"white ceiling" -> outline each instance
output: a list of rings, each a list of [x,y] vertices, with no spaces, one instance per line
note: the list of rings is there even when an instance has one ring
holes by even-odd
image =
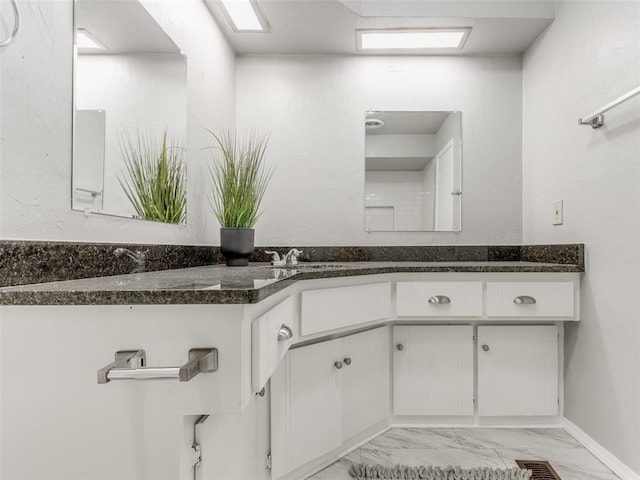
[[[106,47],[107,51],[95,51],[78,49],[80,54],[168,53],[180,53],[180,50],[171,39],[138,1],[122,0],[76,0],[74,14],[77,28],[84,28],[95,38]]]
[[[385,124],[381,128],[366,129],[366,135],[395,135],[436,134],[448,116],[452,112],[444,111],[371,111],[366,114],[367,119],[381,119]]]
[[[355,30],[371,28],[404,28],[472,26],[472,30],[463,51],[439,52],[449,55],[510,55],[523,53],[546,27],[553,21],[555,10],[555,0],[256,0],[270,26],[270,33],[239,33],[232,30],[221,11],[221,7],[217,0],[204,0],[234,50],[239,54],[331,54],[348,55],[357,54]]]
[[[418,135],[422,134],[431,135],[436,134],[451,112],[443,111],[371,111],[366,113],[366,119],[379,119],[385,122],[383,127],[365,130],[366,136],[373,135]],[[433,157],[428,155],[423,157],[366,157],[365,162],[365,171],[422,171]]]

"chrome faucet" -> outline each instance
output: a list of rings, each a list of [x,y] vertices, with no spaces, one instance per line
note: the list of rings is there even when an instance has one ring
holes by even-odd
[[[303,253],[302,251],[295,248],[293,248],[286,254],[284,258],[285,262],[285,265],[297,265],[298,263],[298,256],[302,254]]]
[[[266,254],[272,255],[272,259],[271,264],[274,266],[292,266],[298,264],[298,256],[303,253],[302,251],[297,249],[293,248],[286,254],[281,258],[278,252],[274,251],[265,251]]]
[[[146,261],[146,253],[137,249],[135,252],[125,248],[116,248],[113,253],[117,257],[126,256],[134,262],[138,268],[144,268]]]

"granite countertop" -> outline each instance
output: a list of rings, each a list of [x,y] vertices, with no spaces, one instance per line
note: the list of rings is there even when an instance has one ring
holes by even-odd
[[[253,263],[248,267],[227,267],[223,265],[215,265],[52,282],[6,287],[0,288],[0,305],[102,305],[125,304],[245,304],[256,303],[300,280],[406,272],[506,272],[577,273],[584,272],[584,264],[550,263],[523,261],[452,261],[448,262],[388,262],[302,263],[294,267],[274,267],[267,263]]]

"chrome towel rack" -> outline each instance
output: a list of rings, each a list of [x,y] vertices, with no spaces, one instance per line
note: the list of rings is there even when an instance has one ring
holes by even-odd
[[[593,129],[599,128],[604,125],[604,113],[623,103],[639,94],[640,94],[640,86],[639,86],[593,112],[579,119],[578,124],[581,125],[590,125]]]
[[[195,348],[188,351],[189,362],[179,367],[146,367],[146,352],[141,349],[116,352],[114,362],[97,371],[98,384],[103,384],[115,380],[141,380],[164,379],[178,379],[182,382],[189,381],[200,373],[210,373],[218,370],[218,350],[214,348]]]

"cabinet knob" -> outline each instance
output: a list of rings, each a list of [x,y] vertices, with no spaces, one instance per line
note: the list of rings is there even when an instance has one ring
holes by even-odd
[[[536,300],[535,298],[531,296],[524,295],[522,296],[518,296],[514,298],[513,303],[520,305],[527,304],[536,304]]]
[[[351,365],[352,361],[353,360],[349,357],[347,357],[343,359],[344,364],[348,366]]]
[[[485,344],[483,345],[482,346],[482,350],[486,352],[490,350],[489,346]]]
[[[447,304],[451,303],[451,299],[447,296],[441,295],[436,295],[429,298],[428,301],[429,304]]]
[[[396,347],[397,350],[400,351],[404,350],[404,345],[402,344],[397,344]]]
[[[336,361],[334,364],[335,368],[338,369],[342,369],[343,365],[344,364],[340,361]]]
[[[293,336],[293,332],[291,328],[284,324],[283,323],[279,330],[277,336],[277,340],[280,341],[285,341],[291,339]]]

